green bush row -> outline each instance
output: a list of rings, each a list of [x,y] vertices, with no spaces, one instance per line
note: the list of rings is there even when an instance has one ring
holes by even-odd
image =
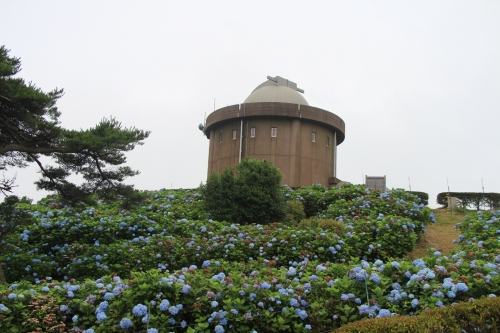
[[[459,204],[462,208],[473,207],[479,210],[481,206],[482,207],[487,207],[491,209],[500,208],[500,193],[464,192],[442,192],[437,195],[437,203],[442,205],[444,208],[448,207],[448,197],[456,197]]]
[[[421,332],[439,332],[460,333],[471,332],[492,333],[500,331],[500,298],[495,297],[491,298],[485,298],[468,302],[459,303],[452,306],[429,310],[423,312],[417,316],[394,316],[354,322],[345,325],[333,332],[337,333],[361,333],[365,332],[374,333],[383,333],[390,332],[394,333]]]

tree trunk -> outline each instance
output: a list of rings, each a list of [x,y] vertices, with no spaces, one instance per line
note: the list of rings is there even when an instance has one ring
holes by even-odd
[[[6,283],[6,281],[3,269],[2,264],[0,264],[0,283]]]

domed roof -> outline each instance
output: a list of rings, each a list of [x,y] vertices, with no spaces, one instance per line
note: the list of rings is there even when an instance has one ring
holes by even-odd
[[[272,77],[268,76],[268,80],[256,87],[249,96],[245,99],[244,103],[271,102],[277,102],[297,104],[305,105],[309,105],[300,92],[305,92],[301,89],[297,88],[297,84],[286,79],[279,77],[280,76]]]

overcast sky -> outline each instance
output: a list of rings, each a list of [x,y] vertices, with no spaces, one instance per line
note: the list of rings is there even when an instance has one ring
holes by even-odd
[[[161,1],[47,1],[0,0],[0,42],[22,61],[21,77],[46,91],[63,87],[66,93],[58,102],[63,128],[76,129],[93,127],[104,117],[116,117],[124,126],[153,131],[144,144],[128,154],[128,165],[142,173],[128,181],[139,189],[192,188],[206,180],[209,142],[198,129],[198,124],[215,108],[241,103],[268,76],[281,76],[297,83],[309,104],[335,113],[346,122],[346,139],[338,148],[338,179],[361,184],[363,175],[386,175],[388,188],[409,188],[430,193],[430,203],[434,208],[437,193],[447,191],[447,181],[451,191],[482,191],[482,179],[485,192],[500,192],[500,1],[495,1]],[[5,176],[17,175],[16,195],[39,199],[45,195],[32,184],[39,177],[34,166],[23,170],[10,170]]]

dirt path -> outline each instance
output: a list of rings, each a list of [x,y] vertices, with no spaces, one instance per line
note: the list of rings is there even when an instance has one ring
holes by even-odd
[[[460,232],[459,230],[453,228],[457,222],[463,222],[465,213],[460,213],[454,212],[454,214],[444,209],[434,209],[433,211],[436,219],[436,223],[432,224],[427,227],[427,233],[422,237],[410,256],[417,258],[427,256],[428,249],[434,248],[441,252],[444,255],[449,255],[451,251],[459,247],[451,241],[458,239]]]

